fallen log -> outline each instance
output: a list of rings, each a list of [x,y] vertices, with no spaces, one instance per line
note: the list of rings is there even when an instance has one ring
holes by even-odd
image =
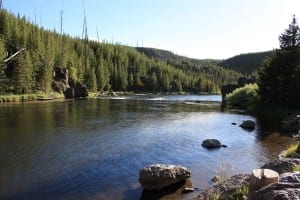
[[[8,58],[4,60],[4,63],[6,63],[11,60],[23,51],[25,51],[25,48],[23,48],[21,49],[12,55]]]

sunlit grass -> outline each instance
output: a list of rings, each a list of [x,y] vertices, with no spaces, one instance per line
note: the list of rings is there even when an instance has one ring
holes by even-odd
[[[0,103],[17,103],[22,102],[35,101],[41,98],[57,99],[64,98],[64,95],[59,93],[52,92],[48,94],[46,94],[42,92],[38,92],[38,93],[25,94],[19,95],[12,94],[4,95],[0,95]]]
[[[300,164],[297,165],[293,167],[293,171],[300,172]]]
[[[214,194],[208,199],[211,200],[243,200],[247,199],[247,197],[249,193],[249,187],[247,186],[243,186],[239,188],[235,190],[235,192],[229,195],[222,195],[222,196],[219,194]]]
[[[291,146],[287,149],[285,157],[286,156],[287,157],[291,157],[296,151],[298,147],[298,144],[291,144],[293,145],[289,145]]]
[[[230,178],[231,174],[233,170],[233,167],[231,165],[227,164],[226,163],[222,161],[217,171],[217,176],[219,177],[219,181],[218,179],[217,183],[221,183],[225,181],[226,179]]]

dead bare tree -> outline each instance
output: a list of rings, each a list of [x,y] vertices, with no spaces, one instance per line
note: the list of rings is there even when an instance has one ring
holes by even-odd
[[[83,36],[84,46],[84,65],[85,75],[87,72],[87,65],[88,49],[88,41],[89,43],[88,34],[87,27],[86,12],[85,7],[84,0],[83,0],[83,4],[84,16],[83,29],[82,38]]]

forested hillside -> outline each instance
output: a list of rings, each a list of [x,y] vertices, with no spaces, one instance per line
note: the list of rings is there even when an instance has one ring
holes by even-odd
[[[188,73],[197,74],[202,74],[206,79],[211,80],[219,86],[230,83],[235,83],[238,78],[242,76],[242,74],[233,70],[229,69],[225,69],[219,66],[218,64],[221,60],[209,59],[195,59],[177,55],[169,51],[158,49],[153,48],[137,47],[136,49],[148,57],[157,60],[165,62],[173,66],[178,69],[180,69]]]
[[[148,57],[157,59],[162,60],[168,62],[168,61],[172,62],[177,61],[183,61],[188,62],[194,64],[215,64],[220,62],[220,60],[212,59],[197,59],[189,58],[184,56],[180,56],[172,52],[165,50],[153,48],[141,47],[136,47],[136,50],[144,54]]]
[[[110,90],[119,91],[128,91],[175,92],[180,91],[203,92],[218,92],[221,85],[236,81],[240,74],[234,72],[218,68],[209,62],[202,65],[190,61],[174,59],[175,60],[167,60],[150,58],[131,47],[127,47],[119,44],[110,44],[105,42],[89,41],[79,38],[73,38],[65,34],[60,34],[54,31],[46,30],[31,23],[24,17],[15,16],[3,9],[0,12],[0,61],[1,68],[0,79],[0,94],[11,94],[32,93],[40,91],[47,93],[53,91],[52,84],[54,79],[53,74],[55,68],[66,68],[69,72],[69,79],[73,81],[82,83],[86,85],[90,91],[106,91]],[[6,60],[17,52],[20,53],[12,59]]]
[[[261,67],[262,62],[265,58],[273,56],[272,55],[273,51],[265,51],[267,52],[253,53],[243,54],[235,56],[231,58],[224,60],[219,64],[225,68],[230,69],[237,71],[246,75],[248,75],[255,71],[256,70]]]

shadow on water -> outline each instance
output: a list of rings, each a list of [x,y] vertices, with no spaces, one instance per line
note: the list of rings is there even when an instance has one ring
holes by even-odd
[[[159,191],[149,191],[143,190],[142,194],[141,195],[140,200],[147,200],[160,199],[164,197],[167,198],[174,199],[178,199],[183,193],[183,189],[189,187],[187,188],[191,188],[192,186],[192,184],[190,180],[188,179],[189,180],[179,182],[171,186]]]
[[[103,179],[109,179],[109,175],[92,174],[86,177],[82,176],[81,173],[71,173],[57,178],[48,182],[39,183],[38,186],[33,186],[24,191],[16,192],[12,195],[4,197],[1,197],[1,199],[6,200],[21,200],[28,199],[32,200],[49,199],[97,199],[136,199],[140,196],[141,200],[168,199],[180,199],[190,194],[183,194],[183,188],[192,188],[192,183],[190,179],[178,183],[159,191],[148,191],[142,190],[140,186],[137,186],[133,188],[123,191],[116,187],[115,194],[113,191],[111,194],[103,193],[103,187],[96,181]],[[83,188],[88,188],[88,190],[84,189],[80,189],[80,183],[75,180],[79,180],[80,178],[80,182],[84,183]],[[87,166],[88,169],[96,167],[97,163],[93,163],[89,166]]]
[[[101,173],[100,172],[93,170],[102,164],[98,162],[93,162],[81,169],[77,169],[72,172],[65,174],[61,176],[48,181],[41,182],[28,187],[20,191],[15,191],[13,195],[2,196],[1,199],[6,200],[18,200],[31,199],[29,200],[53,199],[57,200],[62,199],[103,199],[137,199],[138,196],[141,196],[142,190],[138,185],[132,189],[122,190],[123,185],[115,185],[116,188],[111,190],[116,192],[109,193],[105,192],[110,186],[103,186],[102,180],[107,180],[111,179],[110,174]]]

